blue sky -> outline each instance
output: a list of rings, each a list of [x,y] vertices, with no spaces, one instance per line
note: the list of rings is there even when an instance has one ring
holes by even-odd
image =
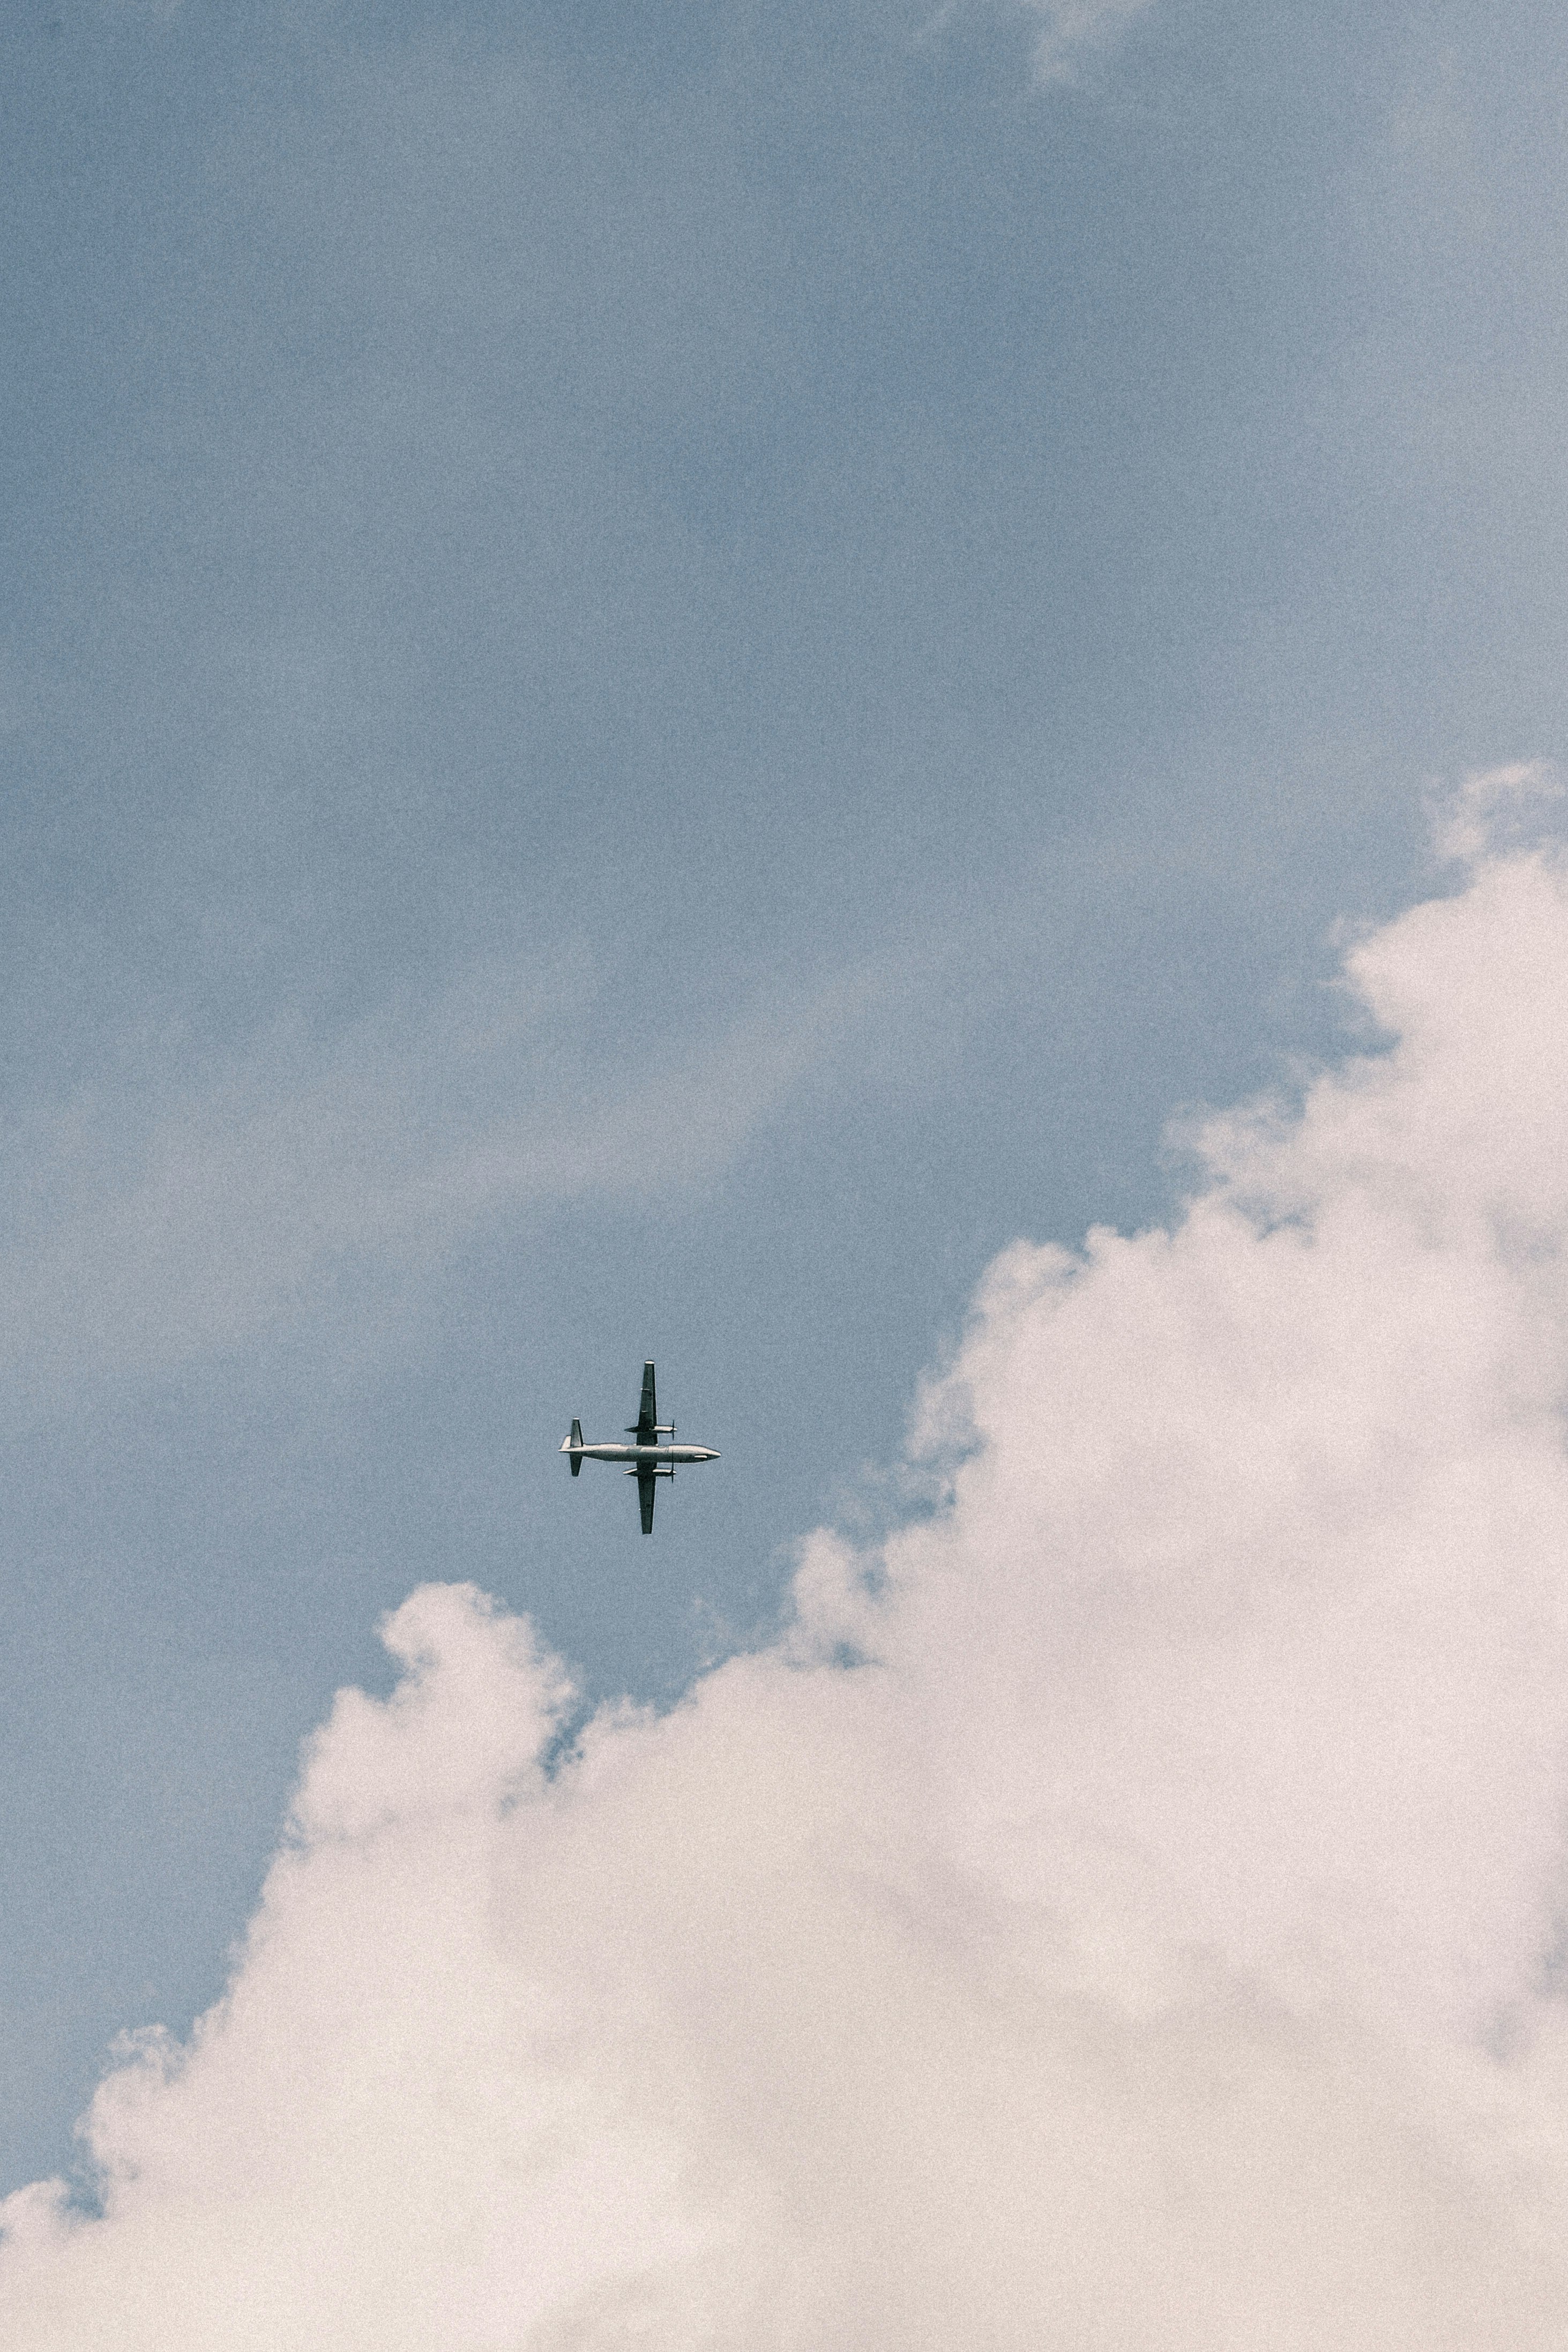
[[[915,1507],[896,1469],[910,1402],[999,1248],[1160,1218],[1181,1185],[1161,1134],[1183,1106],[1229,1099],[1335,1044],[1330,926],[1384,915],[1431,887],[1424,809],[1437,781],[1564,745],[1563,19],[1546,6],[1152,5],[1091,23],[1012,5],[357,6],[17,0],[1,34],[5,562],[0,578],[6,1236],[0,1926],[0,2189],[58,2166],[111,2035],[156,2017],[179,2030],[216,1993],[273,1844],[302,1738],[345,1680],[386,1684],[374,1627],[421,1578],[468,1578],[533,1616],[594,1693],[672,1698],[698,1665],[769,1624],[802,1537]],[[626,1497],[553,1458],[569,1417],[618,1428],[653,1352],[667,1408],[725,1461],[679,1484],[646,1546]]]

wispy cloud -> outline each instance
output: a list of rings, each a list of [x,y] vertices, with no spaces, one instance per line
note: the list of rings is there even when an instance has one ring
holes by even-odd
[[[1046,83],[1071,83],[1085,52],[1109,47],[1127,26],[1155,5],[1155,0],[1001,0],[1005,14],[1015,16],[1020,12],[1039,21],[1033,47],[1033,61],[1037,77]],[[934,39],[967,12],[968,0],[943,0],[921,27],[921,40]]]
[[[594,1197],[660,1199],[716,1176],[808,1070],[831,1053],[877,994],[875,975],[851,973],[754,1002],[687,1034],[621,1039],[601,1034],[583,976],[538,975],[495,958],[466,968],[426,1001],[399,1001],[348,1024],[320,1032],[300,1016],[279,1019],[237,1059],[184,1085],[167,1076],[178,1060],[158,1040],[128,1039],[118,1070],[75,1095],[19,1110],[5,1150],[13,1210],[8,1244],[0,1251],[0,1360],[34,1393],[81,1367],[153,1369],[263,1333],[356,1280],[387,1284],[437,1264],[485,1224]]]
[[[1024,0],[1024,4],[1041,22],[1034,50],[1035,68],[1041,79],[1049,82],[1071,81],[1083,52],[1109,46],[1134,18],[1146,14],[1155,0]]]
[[[1082,1254],[1017,1244],[992,1270],[958,1360],[928,1396],[920,1439],[948,1500],[868,1554],[823,1534],[806,1549],[787,1640],[715,1671],[668,1717],[606,1709],[552,1776],[542,1768],[565,1703],[561,1669],[471,1586],[422,1588],[385,1628],[404,1678],[384,1703],[346,1691],[310,1748],[291,1822],[227,1994],[184,2047],[153,2032],[127,2048],[86,2126],[102,2219],[43,2183],[0,2207],[0,2337],[21,2352],[468,2351],[731,2346],[864,2352],[1057,2344],[1544,2352],[1568,2326],[1568,2173],[1561,2127],[1568,2038],[1559,1981],[1568,1810],[1568,1481],[1561,1434],[1568,1348],[1568,873],[1543,853],[1480,849],[1461,894],[1417,908],[1354,947],[1349,974],[1394,1046],[1323,1073],[1297,1112],[1251,1105],[1210,1127],[1210,1178],[1171,1232],[1090,1234]]]

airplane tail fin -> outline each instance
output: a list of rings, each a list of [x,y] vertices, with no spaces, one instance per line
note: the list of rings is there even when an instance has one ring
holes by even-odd
[[[581,1474],[583,1438],[580,1420],[573,1419],[570,1434],[560,1450],[569,1454],[571,1473],[574,1478]]]

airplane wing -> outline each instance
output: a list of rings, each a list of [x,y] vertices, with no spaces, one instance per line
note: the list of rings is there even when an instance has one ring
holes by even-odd
[[[637,1442],[643,1444],[654,1444],[658,1421],[654,1362],[648,1360],[644,1365],[638,1419],[636,1428]]]
[[[646,1535],[650,1535],[653,1528],[656,1480],[650,1471],[638,1474],[637,1484],[642,1531]],[[652,1367],[650,1365],[645,1381],[645,1402],[648,1396],[651,1384]]]

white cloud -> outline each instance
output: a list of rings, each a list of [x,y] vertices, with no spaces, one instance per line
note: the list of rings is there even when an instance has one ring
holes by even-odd
[[[1474,864],[1508,836],[1517,841],[1532,821],[1539,827],[1542,815],[1563,798],[1563,786],[1556,768],[1544,761],[1522,761],[1469,774],[1457,792],[1434,810],[1434,832],[1439,856],[1465,865]]]
[[[83,2220],[47,2184],[1,2208],[0,2340],[9,2351],[594,2352],[613,2346],[884,2352],[1058,2345],[1098,2352],[1532,2352],[1568,2329],[1568,2032],[1557,1992],[1568,1811],[1568,875],[1546,855],[1512,851],[1355,946],[1349,971],[1394,1045],[1320,1077],[1299,1112],[1253,1106],[1210,1126],[1211,1181],[1172,1233],[1091,1235],[1082,1256],[1018,1244],[994,1267],[959,1358],[925,1400],[919,1440],[950,1478],[947,1505],[868,1559],[825,1534],[806,1547],[789,1638],[713,1673],[668,1717],[607,1711],[555,1777],[541,1773],[562,1686],[528,1632],[463,1586],[417,1591],[387,1629],[405,1678],[385,1704],[346,1692],[310,1750],[294,1817],[227,1995],[183,2049],[151,2037],[103,2084],[88,2126],[106,2211]]]

